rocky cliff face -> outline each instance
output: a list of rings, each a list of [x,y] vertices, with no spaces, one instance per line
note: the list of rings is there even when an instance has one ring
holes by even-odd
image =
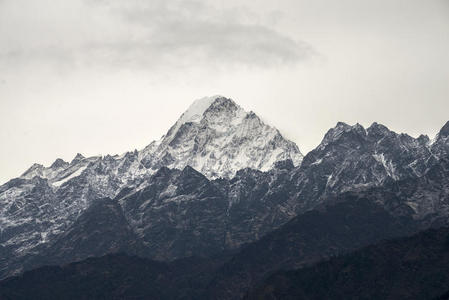
[[[256,286],[268,275],[275,271],[289,269],[310,264],[325,258],[350,251],[382,239],[404,235],[413,231],[413,224],[408,220],[395,218],[378,205],[368,201],[356,201],[340,203],[317,211],[311,211],[296,217],[279,229],[267,235],[260,240],[245,246],[235,254],[220,254],[213,258],[194,258],[182,259],[169,262],[157,262],[133,256],[113,255],[92,258],[65,266],[45,267],[26,272],[21,276],[0,281],[0,297],[19,299],[37,298],[41,299],[94,299],[98,298],[119,299],[135,298],[180,299],[240,299],[251,288]],[[109,201],[101,201],[109,207],[103,215],[109,215],[114,220],[120,219]],[[95,236],[83,217],[82,224],[87,225],[87,236]],[[62,250],[73,248],[70,244],[64,243]],[[102,239],[102,231],[97,230],[96,238]],[[70,231],[69,236],[75,239],[77,235]],[[83,250],[78,248],[77,252],[82,254]],[[101,217],[99,223],[104,222]],[[113,225],[111,230],[117,229]],[[96,247],[98,243],[90,245]]]
[[[406,134],[398,134],[379,124],[374,123],[366,129],[358,124],[351,126],[341,122],[328,131],[319,146],[306,155],[301,166],[293,177],[297,187],[295,198],[304,199],[300,206],[300,210],[308,209],[320,204],[324,198],[350,190],[367,188],[408,178],[414,178],[422,176],[433,166],[439,163],[440,159],[446,157],[443,150],[447,147],[446,142],[441,140],[431,143],[427,135],[414,138]]]
[[[230,180],[225,179],[211,180],[187,165],[183,170],[162,168],[149,179],[148,186],[135,193],[119,195],[118,200],[121,204],[127,218],[137,234],[142,238],[149,249],[151,257],[163,260],[168,260],[192,255],[209,256],[222,251],[233,250],[244,244],[255,240],[281,225],[291,218],[293,211],[283,206],[288,198],[281,193],[277,193],[271,186],[282,185],[288,189],[288,183],[284,182],[289,171],[278,167],[268,172],[264,172],[248,169],[238,171],[236,176]]]
[[[275,271],[301,268],[332,257],[343,254],[384,239],[389,239],[413,233],[417,227],[415,222],[410,218],[397,218],[388,213],[382,206],[367,200],[356,200],[348,198],[334,205],[330,205],[299,215],[278,229],[268,234],[259,240],[244,247],[229,260],[216,272],[214,277],[208,286],[205,299],[241,299],[249,290]]]

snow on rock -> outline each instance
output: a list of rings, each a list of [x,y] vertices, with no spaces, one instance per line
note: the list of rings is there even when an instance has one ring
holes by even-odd
[[[212,97],[205,97],[194,101],[191,105],[181,116],[175,124],[169,131],[167,135],[170,139],[179,129],[182,125],[188,122],[199,122],[201,119],[204,113],[216,99],[222,96],[214,96]]]
[[[68,176],[58,181],[51,183],[55,186],[58,187],[60,186],[71,179],[80,175],[87,167],[87,165],[82,167],[81,167],[74,172]]]
[[[210,178],[225,177],[231,177],[240,169],[248,167],[265,171],[273,167],[276,162],[288,159],[292,160],[295,166],[301,165],[302,155],[294,143],[285,139],[278,130],[263,123],[255,113],[247,112],[232,100],[221,96],[208,97],[195,101],[161,140],[152,144],[141,152],[142,162],[149,169],[154,171],[163,166],[180,169],[189,165]]]
[[[395,173],[395,168],[392,162],[386,160],[384,154],[382,153],[380,154],[374,154],[372,155],[378,163],[379,162],[383,166],[388,175],[392,178],[396,180],[399,178]]]

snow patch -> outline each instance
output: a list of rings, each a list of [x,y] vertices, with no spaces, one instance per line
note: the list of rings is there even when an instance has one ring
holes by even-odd
[[[382,164],[388,175],[392,178],[396,180],[399,178],[395,173],[395,168],[392,162],[393,161],[387,161],[383,153],[379,154],[375,153],[377,154],[373,154],[374,159],[378,162]]]
[[[87,165],[80,168],[68,176],[64,178],[63,179],[52,183],[54,187],[59,187],[63,184],[71,179],[76,177],[80,175],[87,167]]]
[[[200,121],[203,114],[211,105],[215,100],[221,97],[222,96],[217,95],[215,96],[209,97],[205,97],[194,101],[190,106],[182,115],[178,121],[180,127],[183,123],[189,122],[198,122]]]

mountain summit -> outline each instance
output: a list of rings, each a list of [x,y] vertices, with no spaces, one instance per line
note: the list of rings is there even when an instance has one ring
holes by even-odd
[[[247,112],[232,100],[221,96],[214,96],[199,99],[193,102],[190,106],[160,140],[154,141],[140,151],[133,151],[113,156],[107,155],[103,157],[99,156],[86,158],[79,153],[69,164],[58,158],[49,168],[39,164],[33,164],[20,178],[31,179],[35,176],[49,180],[50,185],[58,187],[70,180],[81,175],[86,170],[94,177],[90,178],[95,181],[95,177],[116,177],[114,181],[120,188],[136,180],[153,174],[162,167],[182,169],[189,165],[211,179],[219,177],[232,177],[240,169],[249,168],[266,171],[272,168],[277,162],[291,160],[295,166],[300,166],[303,156],[296,145],[282,136],[278,130],[266,124],[252,111]],[[114,197],[114,191],[100,194],[100,196]],[[102,178],[103,184],[111,181]],[[110,187],[104,187],[103,190],[110,190]]]
[[[239,170],[243,168],[251,168],[265,171],[271,169],[276,162],[291,159],[296,167],[300,164],[303,156],[296,145],[282,136],[278,130],[267,125],[253,112],[247,112],[232,100],[221,96],[214,96],[197,100],[188,108],[160,141],[154,142],[141,152],[143,164],[149,169],[157,170],[162,166],[181,169],[189,165],[210,178],[223,177],[232,177]]]

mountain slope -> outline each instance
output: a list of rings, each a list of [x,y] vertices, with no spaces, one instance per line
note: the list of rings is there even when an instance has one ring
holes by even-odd
[[[301,214],[283,226],[259,240],[244,247],[228,260],[226,254],[219,262],[220,268],[204,275],[206,279],[199,281],[194,298],[237,299],[266,277],[278,270],[305,267],[321,260],[346,253],[383,239],[407,235],[433,224],[438,227],[443,222],[417,218],[409,202],[415,199],[426,202],[448,199],[445,187],[448,183],[448,160],[440,160],[440,164],[433,166],[424,176],[385,183],[381,186],[346,192],[327,199],[313,211]],[[126,189],[114,202],[123,203],[124,215],[131,214],[127,218],[132,220],[132,216],[140,216],[144,218],[141,223],[130,222],[129,226],[136,228],[137,236],[145,242],[153,258],[161,255],[158,259],[169,259],[189,252],[211,257],[224,249],[229,236],[240,237],[255,235],[254,226],[262,227],[271,223],[261,222],[260,216],[278,216],[283,193],[275,190],[266,191],[272,187],[285,188],[281,185],[290,182],[290,173],[297,170],[290,164],[286,162],[277,165],[271,172],[262,172],[248,169],[239,171],[236,177],[229,181],[223,179],[211,181],[188,166],[182,171],[163,168],[153,175],[147,187],[140,192],[128,194]],[[68,230],[66,236],[56,243],[56,254],[65,249],[71,249],[78,244],[79,239],[69,237],[83,237],[84,227],[76,225],[73,229]],[[112,227],[100,220],[92,230],[103,232],[110,230],[121,232],[128,228],[128,222],[116,222],[124,225],[123,229]],[[232,208],[241,208],[240,213],[227,210],[227,206],[216,204],[227,203],[228,199],[235,201]],[[102,214],[96,212],[79,218],[83,224],[92,224],[88,220]],[[122,238],[110,238],[111,234],[106,234],[103,239],[120,242]],[[86,249],[95,251],[97,243],[89,244]],[[129,274],[131,281],[138,280],[135,274]],[[61,284],[74,284],[72,278]],[[103,272],[101,266],[93,272]],[[270,203],[268,194],[274,195]],[[236,220],[242,218],[241,225]],[[190,298],[190,292],[184,296]],[[102,244],[102,237],[97,244]],[[110,206],[117,208],[118,204]],[[189,267],[183,271],[189,272]],[[232,222],[226,220],[231,217]]]
[[[36,299],[56,299],[60,298],[71,299],[119,299],[135,297],[141,299],[238,299],[268,274],[280,269],[289,269],[300,266],[308,265],[325,258],[350,251],[381,239],[404,235],[414,231],[414,224],[408,220],[395,218],[380,207],[367,201],[350,201],[318,211],[309,212],[296,218],[276,231],[256,242],[248,245],[234,255],[223,253],[212,258],[188,258],[165,263],[121,255],[110,255],[98,258],[93,258],[61,267],[43,267],[0,282],[0,298],[25,299],[31,295]]]
[[[40,244],[35,252],[27,253],[21,256],[16,257],[10,256],[6,262],[7,267],[6,275],[16,274],[22,271],[32,269],[44,265],[66,264],[70,262],[82,260],[94,256],[102,256],[109,253],[114,253],[121,252],[130,254],[143,256],[147,255],[148,250],[134,232],[127,222],[120,206],[117,201],[106,198],[96,200],[79,218],[62,233],[49,242]]]
[[[226,224],[225,220],[228,203],[226,196],[222,193],[203,175],[190,167],[185,167],[182,171],[175,169],[169,169],[164,167],[151,177],[147,187],[136,193],[124,197],[119,200],[128,219],[137,234],[146,244],[152,257],[161,260],[167,260],[194,255],[205,256],[224,250],[224,235]]]
[[[445,149],[447,140],[439,138],[432,143],[423,137],[416,139],[395,133],[378,124],[374,124],[367,130],[358,125],[351,126],[341,123],[327,133],[319,147],[306,155],[302,164],[298,168],[289,160],[277,162],[272,170],[265,172],[246,168],[238,171],[232,179],[223,178],[211,180],[188,166],[182,171],[162,168],[156,173],[145,173],[144,177],[126,177],[125,166],[132,166],[139,161],[139,152],[124,154],[122,163],[112,157],[86,159],[78,156],[72,164],[83,163],[86,167],[79,176],[74,177],[60,185],[57,189],[51,187],[51,180],[38,177],[15,179],[1,187],[3,225],[1,251],[5,254],[0,262],[2,276],[21,269],[11,270],[11,260],[22,261],[29,256],[39,255],[47,246],[59,238],[87,208],[110,191],[121,190],[112,194],[122,207],[126,219],[133,231],[146,245],[152,258],[168,260],[194,255],[208,256],[223,250],[234,250],[246,243],[252,242],[282,225],[297,215],[332,201],[341,192],[350,191],[369,197],[364,191],[368,190],[374,195],[370,198],[396,215],[409,215],[424,221],[429,225],[438,222],[444,224],[447,215],[448,169],[444,159],[444,151],[435,149]],[[385,160],[375,160],[374,155],[381,155]],[[66,163],[58,162],[52,167],[57,168]],[[390,184],[388,189],[380,188]]]
[[[349,252],[361,247],[377,242],[383,239],[403,236],[416,232],[418,225],[410,218],[397,218],[391,215],[380,206],[370,201],[348,198],[339,203],[300,215],[295,218],[280,228],[272,232],[261,239],[243,248],[218,270],[207,291],[207,299],[239,299],[261,280],[273,272],[282,269],[292,269],[307,266],[327,258]]]
[[[120,156],[86,157],[78,155],[69,163],[59,159],[47,168],[35,164],[19,178],[13,179],[0,187],[0,251],[5,254],[0,258],[0,278],[21,269],[10,270],[11,260],[20,261],[39,254],[63,235],[98,200],[107,197],[119,202],[126,220],[134,234],[142,240],[154,258],[169,260],[192,255],[207,256],[222,250],[234,250],[245,244],[256,240],[300,214],[324,204],[341,192],[366,189],[424,176],[445,157],[448,144],[446,124],[432,143],[425,135],[416,139],[404,134],[397,134],[376,123],[366,129],[359,125],[350,126],[341,122],[326,134],[321,144],[301,161],[302,156],[294,144],[284,139],[277,130],[264,124],[253,112],[246,112],[230,99],[217,96],[196,101],[160,140],[139,151],[128,152]],[[448,213],[444,198],[446,191],[438,194],[435,189],[446,185],[435,180],[434,191],[423,190],[424,195],[416,193],[413,201],[401,201],[401,210],[432,223],[437,219],[443,220]],[[386,202],[389,209],[399,211]]]
[[[449,267],[449,228],[442,228],[437,230],[432,229],[407,238],[386,241],[374,246],[370,246],[342,257],[334,258],[329,261],[320,263],[312,267],[295,271],[281,272],[270,277],[259,287],[249,295],[247,299],[385,299],[432,299],[444,294],[449,284],[449,275],[447,271]]]
[[[154,261],[147,259],[121,254],[111,254],[98,258],[93,258],[63,266],[44,267],[24,273],[22,277],[13,277],[0,282],[0,299],[104,299],[199,299],[200,293],[204,288],[204,284],[210,280],[210,276],[222,264],[221,260],[190,258],[168,263]]]

